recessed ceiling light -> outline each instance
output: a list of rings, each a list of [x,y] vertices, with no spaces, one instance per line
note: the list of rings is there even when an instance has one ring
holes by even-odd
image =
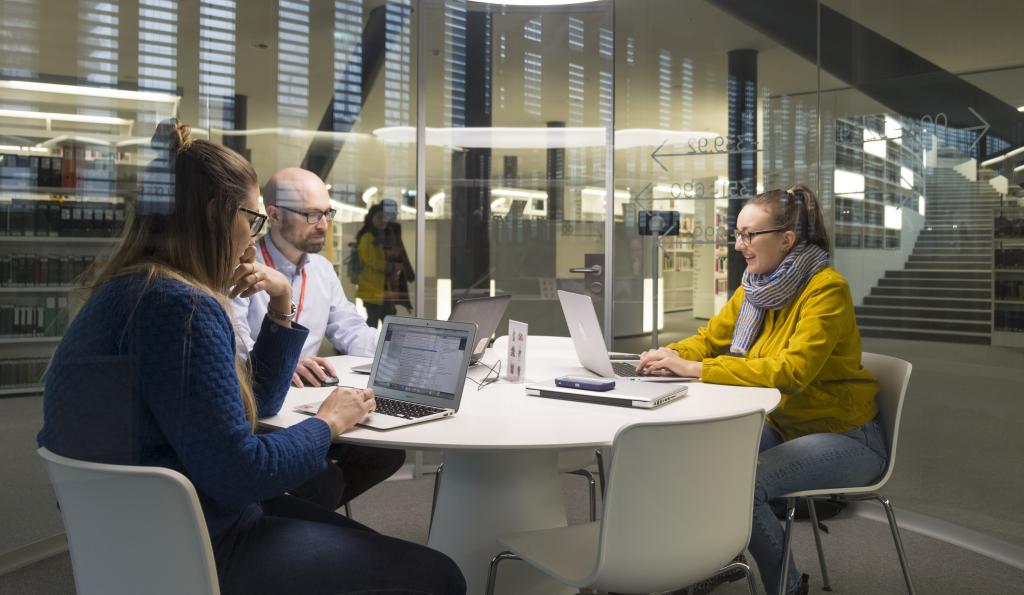
[[[7,80],[0,82],[0,88],[45,93],[72,95],[141,101],[147,102],[176,103],[180,98],[175,95],[143,91],[135,91],[104,87],[96,87],[58,84],[29,81]]]

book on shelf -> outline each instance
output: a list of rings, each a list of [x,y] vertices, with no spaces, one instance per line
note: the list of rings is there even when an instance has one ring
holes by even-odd
[[[54,237],[117,237],[123,228],[125,219],[125,207],[124,203],[52,199],[48,200],[17,198],[12,198],[10,203],[3,203],[2,219],[0,227],[0,234],[15,236]]]
[[[0,362],[0,389],[19,388],[36,386],[42,383],[44,373],[49,362],[49,358],[17,358]]]

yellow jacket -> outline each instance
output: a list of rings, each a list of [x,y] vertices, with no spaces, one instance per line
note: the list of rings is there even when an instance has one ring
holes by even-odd
[[[765,313],[762,331],[746,357],[723,355],[729,353],[733,330],[745,293],[742,287],[737,290],[724,308],[693,336],[667,346],[689,361],[702,361],[702,381],[720,384],[777,388],[782,393],[780,405],[768,417],[768,422],[787,440],[813,433],[843,433],[871,421],[878,414],[875,400],[878,384],[869,371],[861,366],[861,343],[851,296],[845,279],[831,267],[826,267],[813,276],[799,295],[783,309]]]
[[[357,246],[357,250],[361,265],[358,279],[356,296],[368,304],[380,305],[384,303],[384,289],[388,260],[382,247],[374,242],[374,237],[372,233],[365,233],[360,238]]]

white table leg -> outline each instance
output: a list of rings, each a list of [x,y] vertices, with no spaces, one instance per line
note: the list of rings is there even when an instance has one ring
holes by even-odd
[[[567,522],[557,465],[558,451],[479,452],[446,451],[432,530],[428,542],[430,546],[450,556],[459,566],[466,577],[469,595],[482,595],[485,591],[488,568],[491,558],[502,549],[495,538],[502,533],[565,526]],[[577,591],[553,581],[524,562],[512,560],[500,563],[496,593],[506,595],[572,594]]]

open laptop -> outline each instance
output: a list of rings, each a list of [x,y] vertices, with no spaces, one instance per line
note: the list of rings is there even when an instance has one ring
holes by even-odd
[[[581,364],[590,371],[602,377],[639,380],[653,382],[684,382],[698,380],[694,378],[688,378],[669,375],[651,374],[647,375],[637,373],[636,368],[638,358],[612,360],[606,348],[591,297],[585,295],[559,290],[558,295],[565,318],[576,352]]]
[[[460,299],[454,306],[448,320],[455,322],[470,322],[476,324],[478,331],[471,362],[476,363],[481,359],[485,352],[489,342],[504,315],[512,297],[511,295],[496,296]]]
[[[477,330],[475,323],[440,321],[394,316],[388,316],[384,320],[368,384],[375,394],[378,409],[368,415],[358,424],[373,429],[386,430],[454,415],[459,407]],[[311,415],[316,413],[322,401],[296,407],[296,411]]]
[[[456,303],[448,319],[450,321],[475,323],[477,327],[476,343],[472,351],[471,365],[477,363],[483,356],[490,340],[503,317],[512,297],[510,295],[461,299]],[[372,369],[372,362],[351,367],[351,371],[356,373],[369,374]]]
[[[611,390],[603,392],[557,386],[553,379],[541,383],[526,385],[526,395],[616,406],[652,409],[676,400],[686,395],[689,387],[685,384],[671,384],[640,382],[620,382]]]

